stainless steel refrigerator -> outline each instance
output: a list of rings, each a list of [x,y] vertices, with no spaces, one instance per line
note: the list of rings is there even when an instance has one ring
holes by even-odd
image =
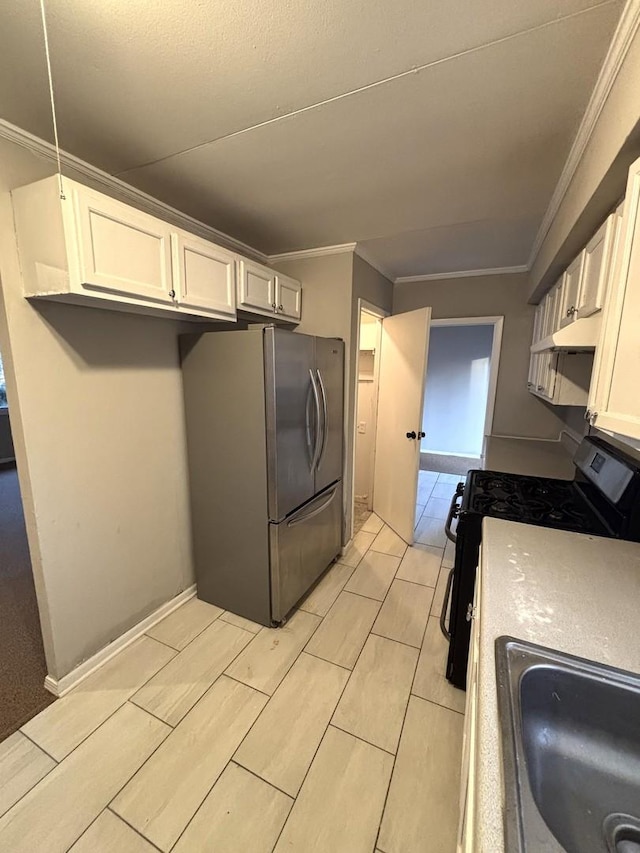
[[[314,337],[272,327],[257,330],[220,332],[184,336],[181,341],[194,553],[198,598],[265,625],[278,625],[342,550],[343,399],[344,395],[344,343],[337,339]]]

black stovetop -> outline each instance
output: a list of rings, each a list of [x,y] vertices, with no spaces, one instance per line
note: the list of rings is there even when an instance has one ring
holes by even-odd
[[[464,493],[463,510],[481,515],[577,532],[601,535],[611,535],[581,495],[576,482],[488,471],[475,470],[468,473]]]

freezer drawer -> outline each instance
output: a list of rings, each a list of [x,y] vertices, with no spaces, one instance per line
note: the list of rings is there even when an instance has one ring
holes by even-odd
[[[307,591],[341,550],[342,522],[342,482],[339,481],[321,493],[282,522],[270,524],[272,618],[273,622],[280,622]]]

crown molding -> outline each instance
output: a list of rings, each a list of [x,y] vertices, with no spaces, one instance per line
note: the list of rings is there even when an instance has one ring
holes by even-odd
[[[422,275],[396,277],[393,284],[400,284],[463,278],[507,274],[526,273],[530,271],[528,265],[520,265],[518,266],[512,266],[493,268],[465,270],[453,272],[437,273]]]
[[[356,243],[355,253],[363,260],[376,270],[392,284],[394,281],[394,277],[385,267],[372,257],[368,250],[357,244]]]
[[[627,0],[622,13],[586,109],[559,179],[534,241],[527,268],[532,268],[542,245],[550,229],[569,188],[606,102],[632,42],[640,26],[640,0]]]
[[[268,256],[254,248],[190,216],[134,187],[77,157],[64,151],[60,151],[60,158],[63,171],[71,171],[90,182],[93,188],[98,189],[119,200],[132,205],[141,210],[222,246],[265,263]],[[56,162],[56,151],[52,144],[0,118],[0,137],[30,151],[40,157]]]
[[[271,263],[277,263],[281,261],[305,259],[310,258],[343,254],[355,251],[356,247],[356,243],[345,243],[302,250],[275,254],[269,255],[267,259]]]

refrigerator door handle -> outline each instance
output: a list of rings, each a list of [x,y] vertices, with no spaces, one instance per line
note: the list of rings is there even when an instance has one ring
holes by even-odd
[[[320,451],[317,463],[317,468],[321,464],[324,454],[326,446],[327,430],[328,411],[326,390],[325,387],[320,370],[317,368],[316,373],[321,393],[322,403],[322,437],[320,447]]]
[[[305,522],[320,514],[331,504],[334,499],[339,486],[335,486],[324,501],[319,505],[312,508],[301,514],[297,514],[287,521],[287,526],[292,527]]]
[[[316,424],[314,446],[310,468],[312,472],[317,466],[320,453],[320,444],[319,440],[320,436],[320,403],[319,394],[314,375],[312,369],[309,369],[309,374],[311,382],[312,391],[315,404],[316,418]]]

